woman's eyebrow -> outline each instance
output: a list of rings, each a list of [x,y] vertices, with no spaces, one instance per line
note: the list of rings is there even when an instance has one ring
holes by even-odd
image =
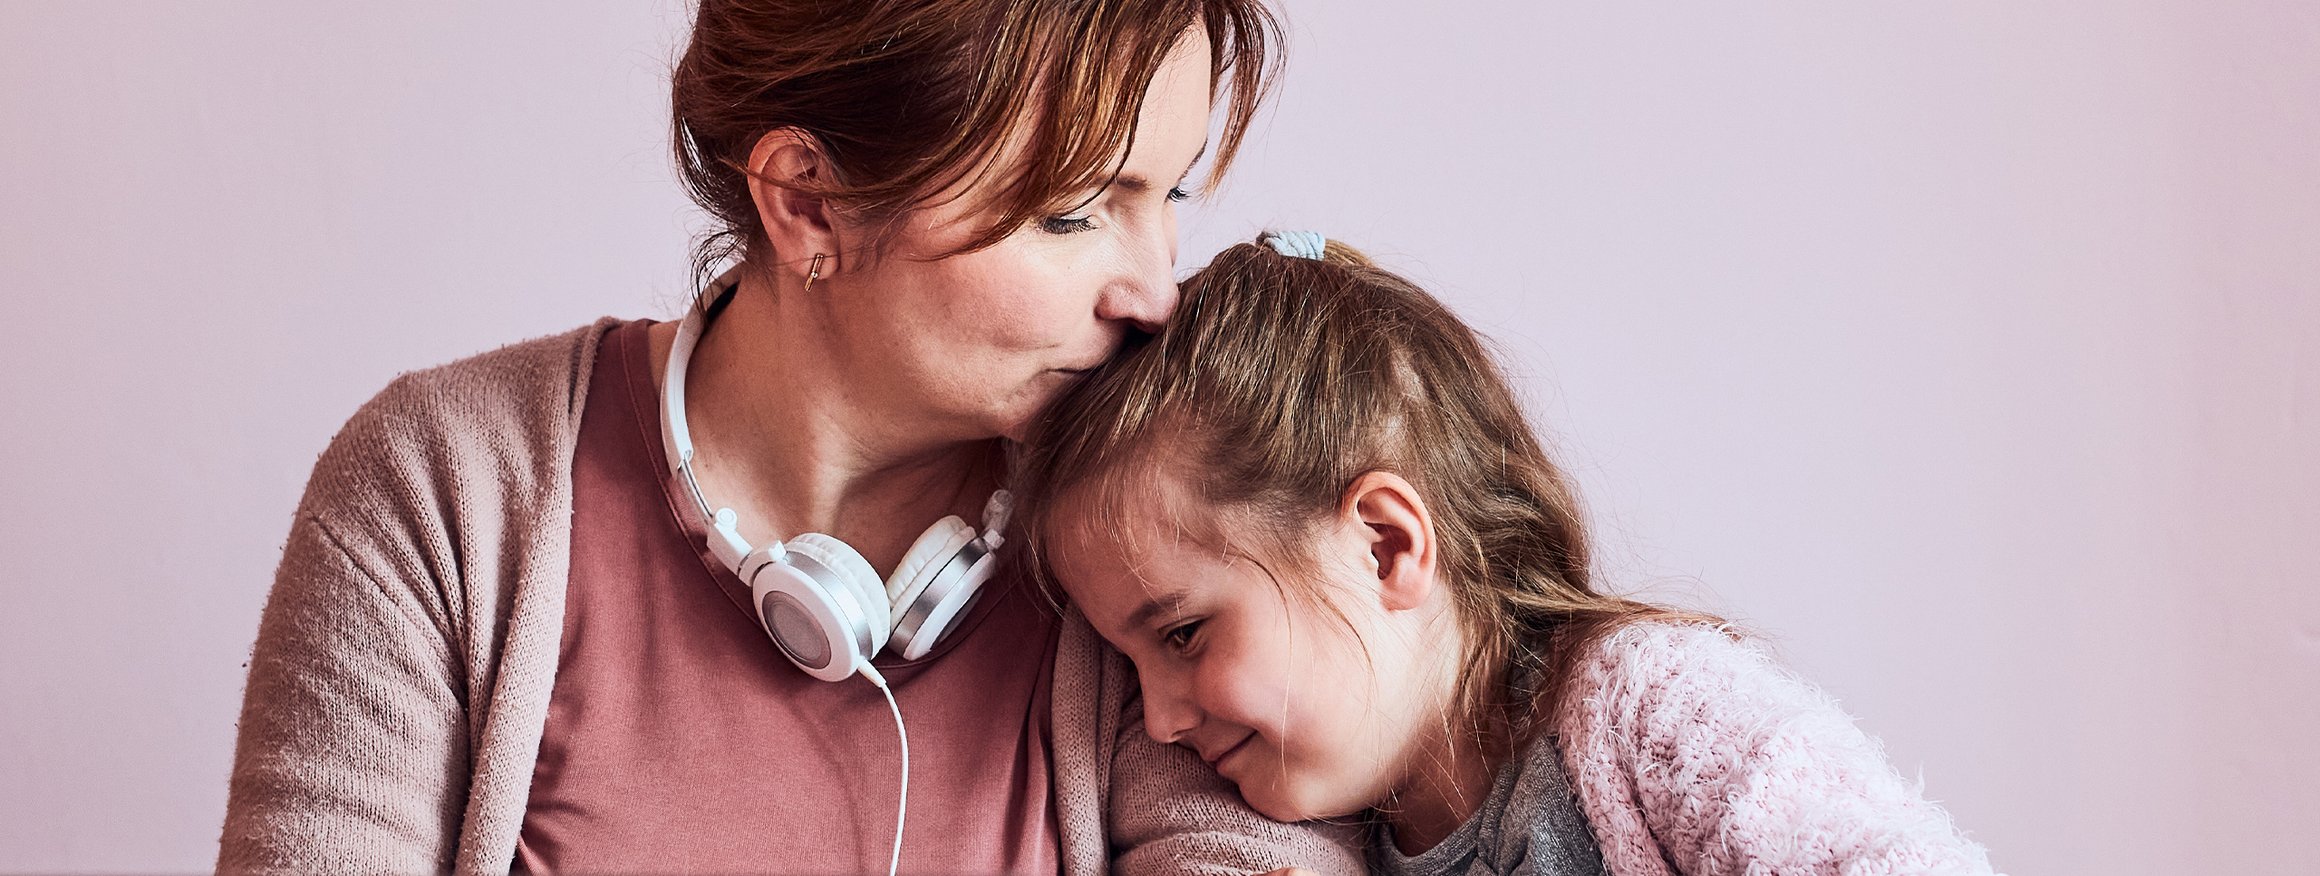
[[[1179,182],[1189,177],[1192,171],[1204,157],[1210,146],[1208,142],[1204,141],[1200,148],[1178,176]]]
[[[1126,193],[1139,194],[1152,190],[1155,186],[1151,180],[1141,175],[1124,173],[1113,178],[1110,182],[1108,188],[1114,188]],[[1189,176],[1192,170],[1205,155],[1209,145],[1204,142],[1200,149],[1178,177],[1178,183]]]

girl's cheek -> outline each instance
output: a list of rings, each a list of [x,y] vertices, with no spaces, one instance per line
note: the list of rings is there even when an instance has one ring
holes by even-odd
[[[1211,660],[1216,669],[1203,673],[1202,682],[1218,711],[1228,712],[1234,722],[1257,730],[1267,715],[1278,718],[1287,688],[1280,672],[1282,667],[1276,662],[1250,658],[1255,655],[1242,654],[1231,660]]]
[[[1211,654],[1202,656],[1192,670],[1189,681],[1192,694],[1205,710],[1228,721],[1239,723],[1243,716],[1238,706],[1242,698],[1239,691],[1240,682],[1229,660]]]

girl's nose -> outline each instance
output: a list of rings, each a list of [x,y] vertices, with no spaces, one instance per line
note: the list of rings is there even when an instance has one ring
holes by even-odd
[[[1199,711],[1182,692],[1181,686],[1147,675],[1141,675],[1145,727],[1148,735],[1156,741],[1165,744],[1177,743],[1200,724]]]

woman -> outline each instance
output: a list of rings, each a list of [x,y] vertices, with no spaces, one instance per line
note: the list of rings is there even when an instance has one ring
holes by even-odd
[[[1171,312],[1175,187],[1204,152],[1211,97],[1231,80],[1216,168],[1228,165],[1262,91],[1272,22],[1254,0],[825,3],[704,0],[674,83],[675,136],[688,187],[724,228],[703,246],[697,264],[736,263],[681,325],[609,321],[401,378],[356,415],[318,462],[294,524],[251,662],[220,859],[220,870],[865,870],[1014,871],[1357,869],[1342,837],[1256,818],[1187,753],[1141,739],[1126,666],[1075,619],[1057,620],[1003,575],[935,638],[907,580],[928,562],[927,527],[1003,539],[1003,449],[1060,390]],[[874,655],[890,634],[905,655],[837,665],[797,632],[765,581],[822,581],[864,628],[829,640]],[[895,569],[891,606],[848,589]],[[894,812],[908,756],[908,832]]]

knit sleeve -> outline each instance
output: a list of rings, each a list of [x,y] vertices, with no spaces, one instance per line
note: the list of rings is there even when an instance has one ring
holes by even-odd
[[[1286,824],[1268,819],[1248,807],[1233,786],[1186,748],[1156,742],[1144,732],[1141,697],[1130,699],[1120,718],[1110,792],[1116,871],[1124,876],[1148,874],[1252,874],[1293,866],[1325,875],[1363,873],[1362,834],[1356,822],[1333,826],[1311,822]]]
[[[438,872],[454,869],[469,788],[474,680],[468,673],[471,628],[466,582],[496,561],[481,545],[461,543],[450,535],[460,507],[489,492],[463,490],[451,446],[482,432],[447,428],[441,399],[475,397],[449,391],[441,373],[421,372],[398,378],[354,414],[319,457],[311,473],[263,611],[249,665],[218,859],[220,872]]]
[[[408,588],[393,585],[355,559],[321,518],[303,514],[293,526],[252,652],[218,861],[219,872],[438,872],[450,869],[465,795],[468,750],[463,709],[442,630]]]
[[[1785,669],[1759,649],[1711,628],[1646,623],[1614,633],[1575,668],[1559,719],[1568,768],[1612,874],[1883,874],[1990,874],[1984,851],[1957,832],[1947,814],[1895,771],[1880,748],[1827,694]]]
[[[296,514],[251,653],[218,860],[220,872],[506,872],[514,855],[554,676],[570,547],[572,447],[598,340],[621,321],[610,319],[399,377],[355,413],[317,460]]]
[[[1077,611],[1066,611],[1055,679],[1056,801],[1064,838],[1065,873],[1194,874],[1209,876],[1261,873],[1284,867],[1300,867],[1330,876],[1363,871],[1361,834],[1355,827],[1271,822],[1245,805],[1234,788],[1188,750],[1155,742],[1144,731],[1133,670],[1126,659],[1103,643]]]

